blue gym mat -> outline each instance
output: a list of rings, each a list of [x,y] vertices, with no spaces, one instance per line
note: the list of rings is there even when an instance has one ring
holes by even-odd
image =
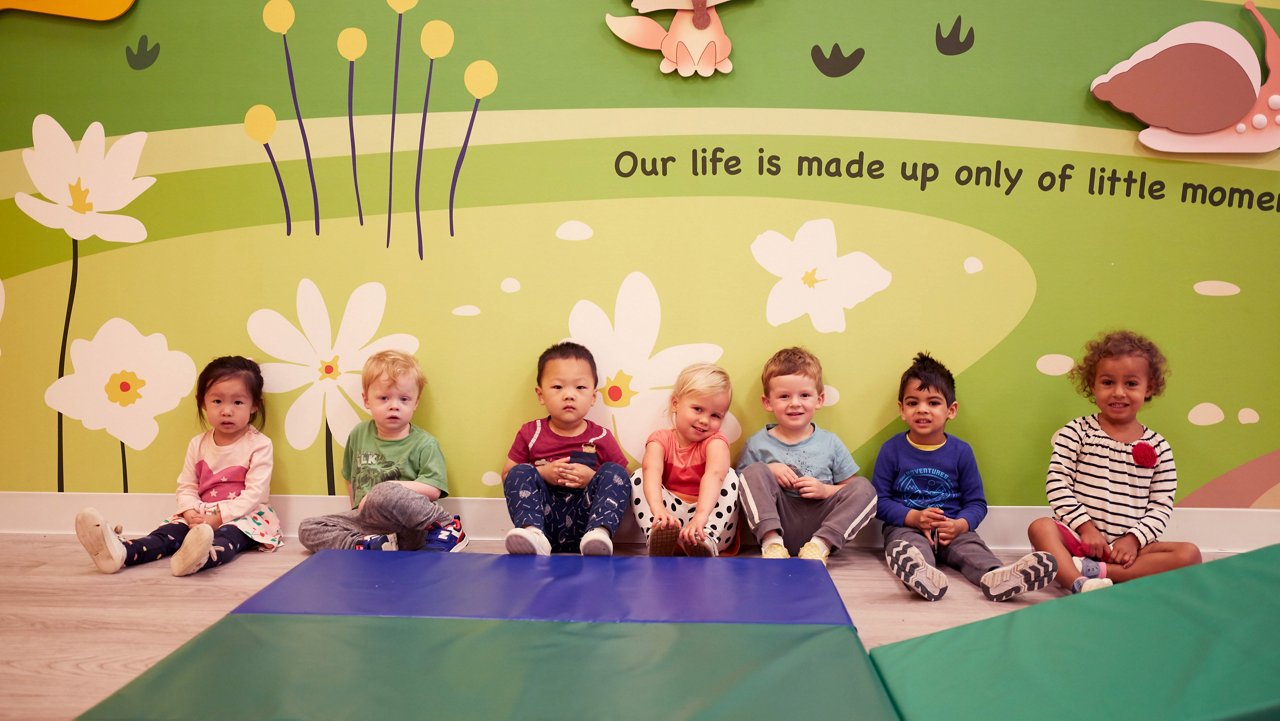
[[[758,559],[649,558],[645,557],[520,556],[476,554],[322,552],[309,558],[236,608],[234,614],[294,614],[549,621],[564,622],[831,624],[851,627],[851,621],[826,570],[818,562],[763,562]]]

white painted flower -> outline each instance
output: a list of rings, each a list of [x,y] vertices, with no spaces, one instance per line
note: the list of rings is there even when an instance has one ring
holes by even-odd
[[[284,393],[311,384],[292,404],[285,418],[286,437],[291,446],[300,450],[310,447],[315,441],[325,418],[335,439],[343,446],[359,418],[351,404],[362,405],[361,369],[369,355],[385,350],[398,350],[413,354],[419,349],[419,341],[410,334],[393,334],[372,340],[382,320],[386,302],[386,288],[378,282],[365,283],[353,291],[347,303],[336,341],[333,337],[328,309],[316,285],[310,279],[301,279],[297,292],[298,329],[275,310],[261,309],[251,314],[247,324],[249,336],[263,351],[286,363],[261,363],[265,392]]]
[[[751,253],[761,266],[780,279],[773,287],[767,300],[766,319],[772,326],[779,326],[807,314],[818,333],[843,332],[847,327],[844,312],[889,286],[893,275],[862,251],[836,256],[837,244],[833,222],[827,218],[807,221],[797,232],[794,241],[772,229],[759,235],[751,245]]]
[[[68,417],[78,419],[90,430],[102,429],[134,450],[144,450],[156,437],[160,429],[154,417],[173,409],[192,390],[196,377],[196,368],[191,358],[185,353],[169,349],[164,334],[144,336],[128,321],[114,317],[101,326],[92,340],[75,339],[70,345],[70,357],[73,371],[54,382],[45,392],[44,400],[48,406]]]
[[[652,431],[671,426],[668,412],[671,387],[682,369],[693,362],[716,362],[724,351],[715,344],[689,344],[670,347],[654,353],[661,320],[660,300],[652,283],[643,273],[633,272],[624,279],[616,298],[613,324],[602,309],[590,301],[580,300],[571,310],[569,324],[571,338],[589,348],[596,360],[602,395],[587,417],[613,431],[624,451],[637,460],[643,456],[645,441]],[[741,424],[729,413],[720,428],[732,443],[741,435]]]
[[[97,122],[90,124],[77,148],[61,125],[49,115],[38,115],[32,126],[33,148],[22,151],[22,158],[36,190],[48,201],[18,191],[14,197],[16,205],[30,217],[44,226],[63,230],[73,239],[82,240],[95,235],[108,242],[135,243],[146,239],[147,231],[142,222],[130,216],[112,214],[128,205],[156,181],[153,177],[134,177],[146,137],[145,132],[136,132],[117,139],[106,152],[103,126]]]

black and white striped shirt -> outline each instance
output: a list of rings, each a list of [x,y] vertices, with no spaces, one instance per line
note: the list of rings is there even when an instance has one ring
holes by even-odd
[[[1132,444],[1114,440],[1103,431],[1095,415],[1075,419],[1055,433],[1046,486],[1047,497],[1057,519],[1074,530],[1090,519],[1110,543],[1131,532],[1138,539],[1140,547],[1157,540],[1165,530],[1171,515],[1177,482],[1172,450],[1164,438],[1144,425],[1140,440]],[[1155,468],[1144,468],[1135,461],[1134,447],[1146,443],[1156,452]]]

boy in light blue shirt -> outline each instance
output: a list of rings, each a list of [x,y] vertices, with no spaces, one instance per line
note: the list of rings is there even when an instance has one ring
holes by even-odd
[[[876,493],[867,479],[857,476],[859,468],[839,438],[813,424],[813,416],[825,401],[820,361],[803,348],[787,348],[777,352],[765,365],[762,375],[762,403],[778,420],[749,437],[737,465],[742,481],[743,508],[749,525],[761,544],[763,558],[786,559],[793,554],[825,563],[830,552],[838,550],[875,516]]]

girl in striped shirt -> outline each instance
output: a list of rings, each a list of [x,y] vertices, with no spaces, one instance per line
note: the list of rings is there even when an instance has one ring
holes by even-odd
[[[1159,541],[1171,515],[1176,487],[1176,471],[1171,448],[1164,438],[1138,421],[1136,416],[1145,403],[1163,392],[1167,370],[1165,357],[1151,340],[1130,331],[1115,331],[1087,344],[1084,357],[1069,373],[1080,392],[1096,404],[1099,412],[1073,420],[1055,433],[1045,492],[1055,517],[1036,519],[1027,531],[1034,549],[1052,553],[1058,561],[1058,583],[1074,592],[1087,591],[1201,562],[1200,550],[1192,543]]]

